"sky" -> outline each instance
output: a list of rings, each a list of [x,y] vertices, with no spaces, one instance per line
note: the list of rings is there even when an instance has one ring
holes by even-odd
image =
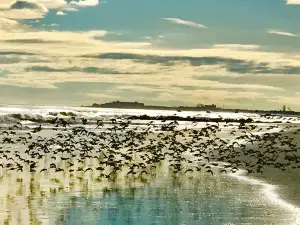
[[[192,0],[186,1],[176,0],[0,0],[0,104],[58,105],[76,106],[115,101],[139,101],[148,105],[193,106],[200,104],[215,104],[221,107],[251,109],[281,109],[284,104],[296,111],[300,111],[300,0]]]

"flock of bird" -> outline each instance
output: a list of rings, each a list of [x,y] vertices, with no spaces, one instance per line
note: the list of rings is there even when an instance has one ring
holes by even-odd
[[[133,120],[112,118],[108,121],[98,120],[93,128],[86,128],[90,124],[88,119],[73,116],[66,119],[56,117],[48,121],[48,124],[38,124],[29,130],[22,123],[18,122],[8,127],[2,127],[0,131],[1,144],[0,149],[0,167],[2,175],[11,171],[20,173],[26,171],[32,174],[41,173],[45,174],[56,173],[66,173],[83,178],[88,173],[94,173],[101,179],[116,180],[121,173],[126,177],[140,178],[154,177],[158,169],[163,167],[173,176],[181,175],[186,176],[193,176],[200,172],[214,174],[217,170],[221,173],[236,172],[241,168],[245,169],[249,173],[263,173],[266,166],[283,170],[300,168],[300,148],[298,144],[300,130],[297,124],[271,124],[267,127],[260,127],[254,123],[205,123],[203,127],[198,125],[202,124],[194,121],[189,126],[182,128],[178,121],[150,121],[142,125],[137,125]],[[78,121],[73,124],[69,121]]]

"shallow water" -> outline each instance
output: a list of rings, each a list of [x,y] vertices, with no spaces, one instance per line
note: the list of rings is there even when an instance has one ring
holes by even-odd
[[[29,220],[18,223],[7,223],[10,224],[38,224],[77,225],[81,224],[98,225],[110,224],[111,225],[127,225],[148,224],[167,225],[220,224],[293,224],[295,216],[288,211],[273,205],[269,205],[267,201],[261,196],[262,192],[258,186],[242,183],[232,177],[224,176],[212,176],[203,174],[199,174],[198,178],[190,179],[186,178],[176,179],[162,179],[152,183],[143,187],[125,187],[113,186],[102,191],[92,191],[80,189],[79,191],[61,192],[44,197],[34,194],[27,199],[23,199],[26,203],[22,206],[27,207],[28,216],[24,215],[24,208],[15,208],[14,215],[18,214],[16,210],[19,209],[24,218]],[[15,204],[20,203],[20,198]]]

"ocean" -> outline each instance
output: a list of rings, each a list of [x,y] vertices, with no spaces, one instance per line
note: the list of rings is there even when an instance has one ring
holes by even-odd
[[[111,183],[98,177],[94,171],[78,172],[74,175],[68,172],[54,173],[49,170],[44,173],[37,173],[33,174],[28,172],[7,171],[0,167],[0,224],[20,224],[25,225],[42,224],[75,225],[79,224],[100,225],[120,225],[155,224],[159,225],[228,224],[300,224],[300,208],[278,194],[278,187],[268,181],[249,176],[241,169],[235,173],[218,173],[217,168],[213,168],[213,175],[202,172],[184,173],[175,177],[169,176],[168,165],[164,165],[157,169],[155,177],[147,182],[140,180],[121,179]],[[66,132],[73,127],[82,126],[82,118],[89,120],[84,128],[96,133],[95,127],[97,120],[110,121],[113,117],[123,121],[129,116],[135,115],[164,116],[196,117],[245,119],[250,118],[261,121],[254,124],[261,128],[267,128],[273,120],[278,122],[278,118],[263,118],[257,114],[230,113],[186,112],[121,109],[104,109],[72,107],[38,106],[11,106],[5,105],[0,107],[0,113],[1,131],[7,130],[16,123],[23,124],[18,137],[24,135],[41,124],[44,130],[32,135],[41,139],[52,138],[56,139],[59,132]],[[279,132],[283,126],[293,124],[297,126],[300,122],[299,118],[291,117],[282,117],[282,123],[270,130],[254,130],[252,134],[261,135],[268,132]],[[68,120],[72,115],[76,117],[65,130],[53,130],[56,126],[45,122],[56,117]],[[16,152],[25,157],[25,144],[6,144],[1,142],[2,151],[9,149],[9,154]],[[199,121],[196,125],[186,121],[180,121],[177,128],[182,130],[186,128],[200,129],[208,125]],[[232,139],[227,134],[237,126],[228,127],[224,122],[218,125],[222,130],[217,137]],[[150,121],[144,121],[134,120],[131,126],[145,128]],[[50,158],[44,157],[39,161],[40,169],[50,164]],[[3,166],[14,161],[9,156],[0,160]],[[64,168],[69,168],[66,163],[58,160],[56,164]],[[84,163],[91,168],[95,162],[91,159]],[[111,124],[106,124],[99,130],[104,131],[111,127]],[[8,136],[1,134],[0,140]],[[161,120],[153,123],[162,124]],[[160,131],[153,130],[154,135]]]

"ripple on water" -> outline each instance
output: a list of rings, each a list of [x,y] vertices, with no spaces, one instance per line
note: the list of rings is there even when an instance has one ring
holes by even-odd
[[[120,188],[116,187],[99,192],[78,192],[75,197],[72,193],[66,194],[60,193],[55,196],[47,198],[43,212],[47,212],[47,218],[43,224],[71,225],[88,224],[135,225],[139,224],[180,225],[185,224],[189,225],[198,224],[269,224],[293,224],[293,215],[286,210],[269,204],[263,198],[259,198],[261,192],[258,186],[242,183],[231,177],[225,176],[216,176],[212,177],[204,175],[196,179],[188,180],[183,178],[176,181],[170,179],[166,179],[154,182],[151,185],[143,187]]]

